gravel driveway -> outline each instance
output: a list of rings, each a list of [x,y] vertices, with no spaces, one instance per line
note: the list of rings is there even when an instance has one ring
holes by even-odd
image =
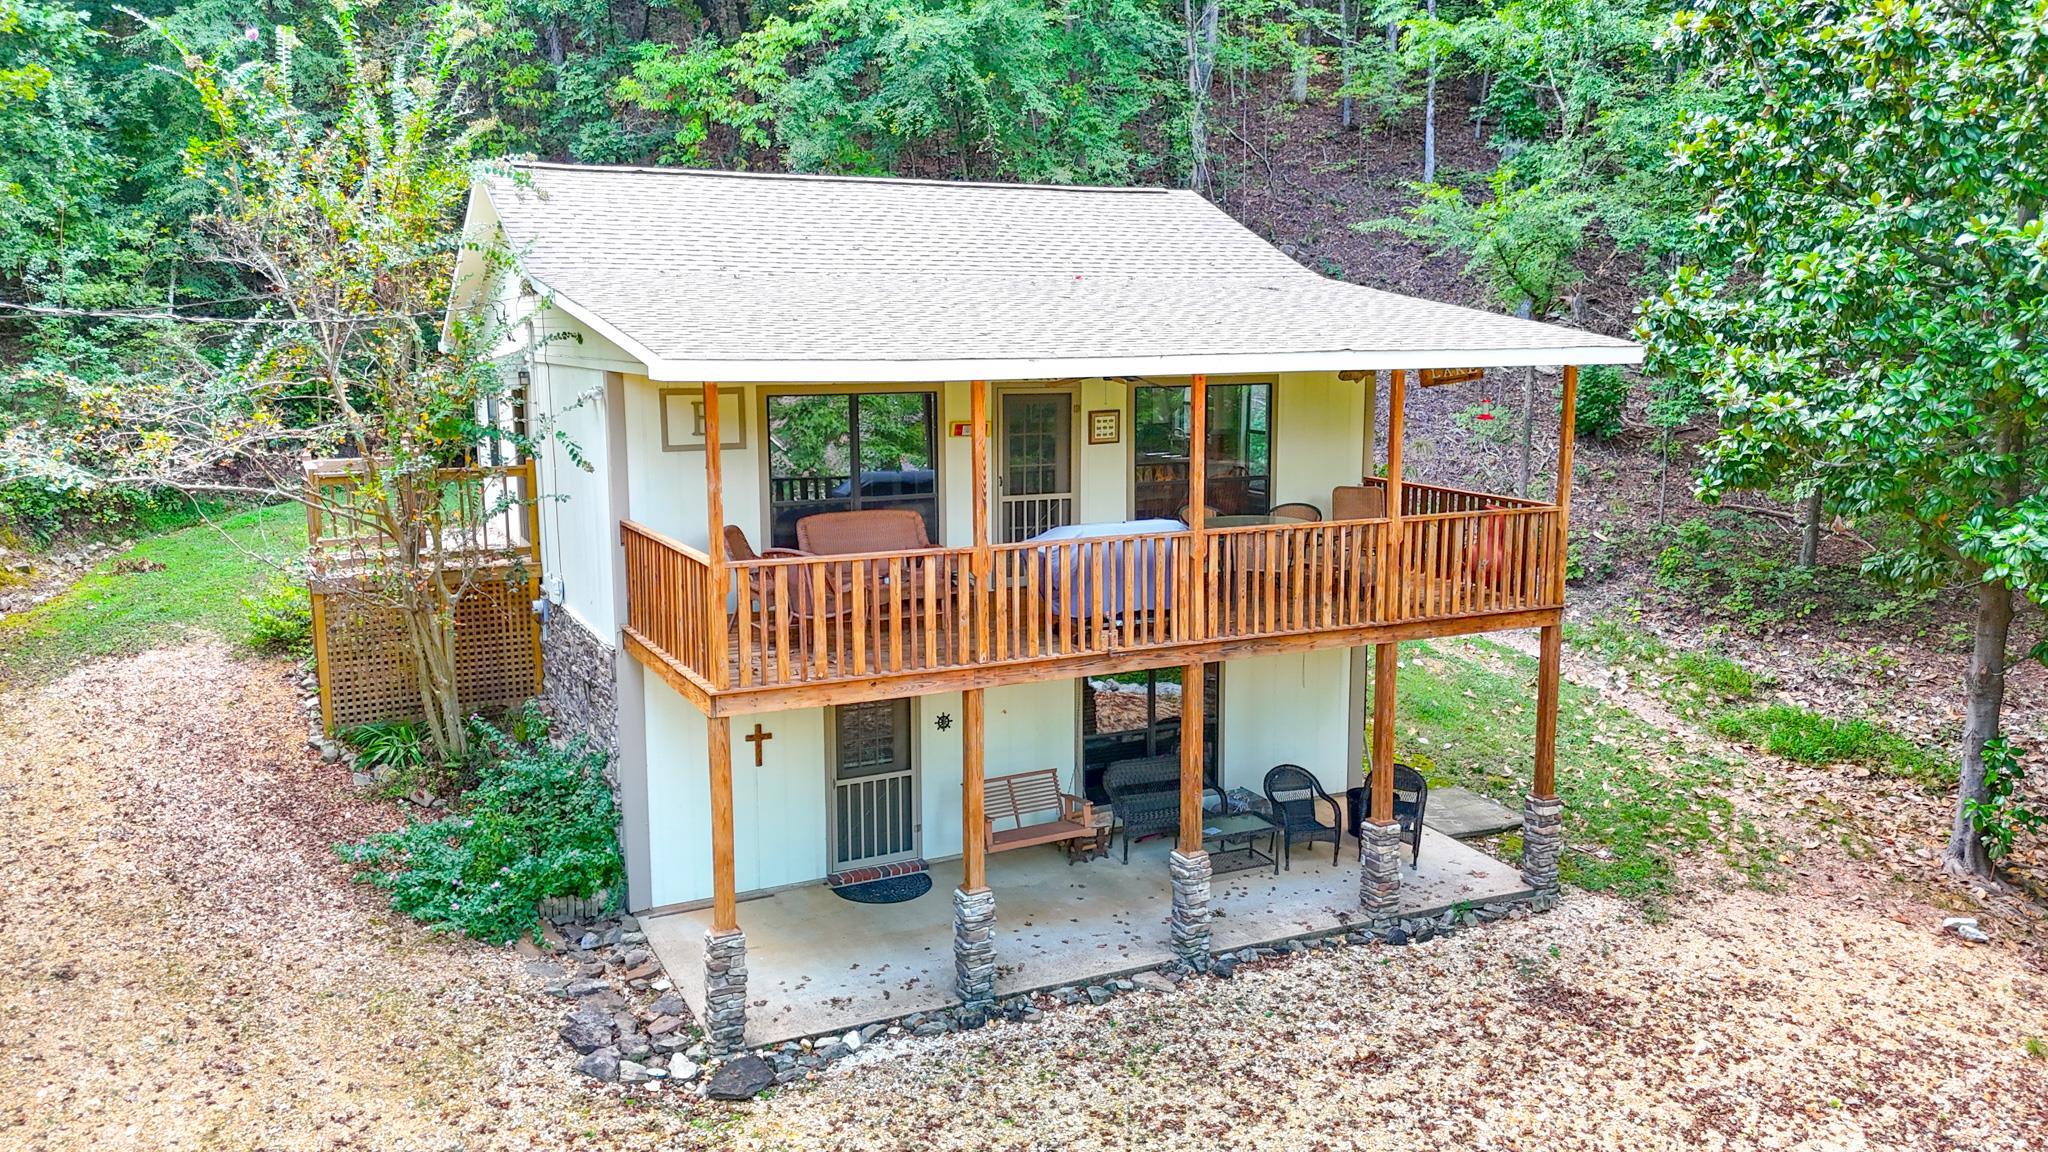
[[[87,667],[55,685],[0,694],[0,1148],[420,1148],[1065,1148],[2022,1149],[2048,1131],[2048,1062],[2027,1055],[2026,1037],[2048,1041],[2048,971],[2037,952],[2002,937],[1978,947],[1935,932],[1942,912],[1902,899],[1869,867],[1813,855],[1776,894],[1718,886],[1707,876],[1664,924],[1649,925],[1622,903],[1573,893],[1556,912],[1406,949],[1354,948],[1244,967],[1233,980],[1048,1014],[1045,1022],[932,1040],[879,1042],[810,1085],[736,1108],[701,1103],[672,1089],[597,1089],[575,1079],[552,1032],[561,1015],[513,952],[438,939],[391,918],[374,893],[352,886],[326,846],[396,819],[304,751],[295,693],[282,664],[237,659],[212,642]]]

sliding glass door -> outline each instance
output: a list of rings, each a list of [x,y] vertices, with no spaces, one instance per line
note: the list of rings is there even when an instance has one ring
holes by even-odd
[[[767,399],[770,535],[773,546],[795,547],[797,522],[806,516],[825,512],[880,508],[910,508],[922,514],[930,540],[940,539],[937,511],[937,397],[928,392],[850,393],[811,393],[771,394]]]
[[[1081,683],[1083,785],[1091,801],[1106,802],[1101,776],[1111,764],[1126,760],[1179,754],[1183,688],[1183,669],[1177,668],[1117,673],[1084,678]],[[1218,779],[1218,739],[1220,710],[1220,662],[1203,665],[1204,721],[1204,776],[1212,784]]]
[[[1266,513],[1271,505],[1271,383],[1214,383],[1208,386],[1207,504],[1221,515],[1253,515]],[[1178,518],[1188,501],[1190,415],[1189,388],[1143,385],[1134,389],[1135,513],[1138,518]]]

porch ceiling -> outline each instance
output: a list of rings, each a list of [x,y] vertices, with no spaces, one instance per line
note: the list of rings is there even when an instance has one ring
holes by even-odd
[[[749,1003],[747,1040],[759,1045],[845,1029],[955,1004],[951,893],[961,879],[958,859],[932,865],[933,890],[913,902],[872,906],[843,900],[816,884],[742,902],[739,919],[748,941]],[[1094,981],[1171,961],[1168,935],[1168,842],[1165,838],[1134,844],[1127,867],[1119,856],[1071,866],[1053,846],[994,855],[988,860],[989,882],[997,897],[998,996]],[[1338,929],[1360,915],[1357,842],[1347,838],[1334,866],[1329,845],[1299,846],[1288,871],[1250,870],[1217,876],[1212,891],[1212,947],[1220,952]],[[1402,915],[1432,914],[1457,903],[1517,899],[1530,893],[1514,867],[1426,829],[1419,869],[1401,868]],[[703,1012],[703,941],[712,917],[708,909],[642,918],[650,944],[694,1010]]]

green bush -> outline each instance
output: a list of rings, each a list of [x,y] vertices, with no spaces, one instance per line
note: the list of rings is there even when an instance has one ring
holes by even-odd
[[[1594,439],[1607,439],[1619,434],[1623,428],[1623,414],[1630,392],[1628,379],[1613,365],[1589,365],[1580,371],[1574,425],[1576,435]]]
[[[360,867],[359,879],[389,891],[393,908],[442,931],[457,931],[498,945],[539,929],[537,902],[552,897],[590,898],[609,891],[615,899],[623,889],[624,871],[616,835],[619,814],[603,774],[604,758],[579,738],[558,749],[547,741],[547,719],[530,705],[514,726],[521,738],[477,722],[479,755],[475,786],[461,797],[456,814],[336,847],[337,854]]]
[[[1818,765],[1842,763],[1860,764],[1883,774],[1911,779],[1932,788],[1952,785],[1958,772],[1951,759],[1918,745],[1886,726],[1859,720],[1838,720],[1791,705],[1772,704],[1720,714],[1711,724],[1718,733],[1798,762]]]
[[[312,652],[312,615],[309,595],[303,586],[283,576],[274,576],[256,595],[241,597],[250,641],[257,650],[304,659]]]

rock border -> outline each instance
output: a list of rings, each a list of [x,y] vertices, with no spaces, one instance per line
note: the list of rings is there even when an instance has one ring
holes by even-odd
[[[632,1083],[664,1079],[676,1085],[693,1084],[699,1097],[732,1101],[750,1099],[769,1089],[815,1079],[829,1067],[883,1040],[934,1037],[979,1029],[996,1020],[1033,1025],[1060,1008],[1104,1005],[1124,995],[1170,993],[1197,976],[1229,981],[1240,967],[1320,951],[1375,945],[1400,947],[1450,936],[1502,919],[1524,918],[1553,908],[1555,897],[1540,893],[1520,899],[1455,906],[1432,916],[1395,918],[1383,927],[1344,927],[1208,955],[1205,963],[1178,960],[1092,981],[997,997],[986,1009],[957,1005],[917,1012],[840,1032],[822,1033],[719,1057],[706,1054],[701,1040],[686,1053],[688,1072],[678,1075],[672,1062],[668,1071],[636,1081],[623,1054],[614,1053],[615,1064],[602,1058],[586,1069],[587,1054],[577,1063],[577,1070],[604,1082]]]

